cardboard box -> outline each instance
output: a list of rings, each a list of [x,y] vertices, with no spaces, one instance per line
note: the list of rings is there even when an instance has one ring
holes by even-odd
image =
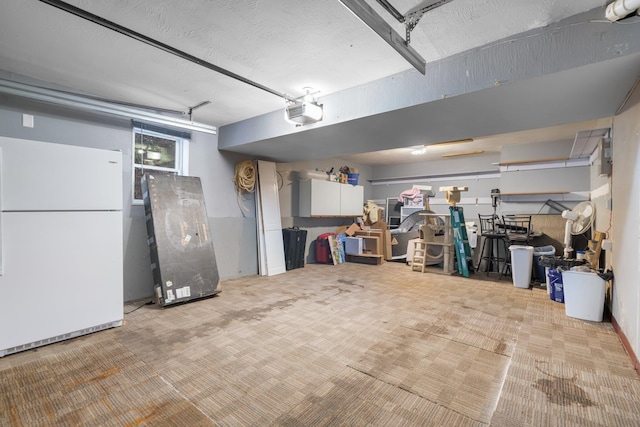
[[[383,232],[380,230],[371,230],[367,231],[360,231],[356,232],[356,237],[360,237],[364,239],[364,244],[363,253],[373,254],[378,255],[384,255],[383,238]]]
[[[391,236],[390,230],[384,230],[384,256],[385,260],[391,260],[393,255],[392,254],[392,246],[393,244]]]
[[[380,241],[380,246],[379,251],[375,252],[383,256],[385,260],[391,260],[393,257],[392,244],[393,246],[390,230],[387,229],[386,222],[380,222],[381,229],[376,229],[362,230],[357,232],[355,236],[373,236],[377,237]]]
[[[348,226],[341,226],[336,229],[336,234],[345,234],[352,237],[354,236],[356,232],[361,230],[358,224],[354,223]]]

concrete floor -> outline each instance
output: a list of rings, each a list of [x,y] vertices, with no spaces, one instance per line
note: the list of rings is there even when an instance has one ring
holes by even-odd
[[[222,293],[217,297],[163,309],[150,304],[125,315],[124,326],[0,359],[0,426],[66,425],[129,425],[314,426],[318,425],[513,426],[640,426],[640,382],[610,323],[594,323],[566,317],[563,305],[550,301],[544,289],[516,289],[507,278],[499,281],[478,273],[478,279],[414,272],[404,264],[390,262],[377,266],[348,263],[336,266],[314,264],[273,277],[250,277],[221,282]],[[138,305],[126,304],[125,311],[134,310]]]

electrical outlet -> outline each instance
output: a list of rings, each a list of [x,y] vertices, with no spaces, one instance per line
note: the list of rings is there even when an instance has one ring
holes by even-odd
[[[22,114],[22,126],[24,127],[33,128],[34,126],[34,116],[29,114]]]

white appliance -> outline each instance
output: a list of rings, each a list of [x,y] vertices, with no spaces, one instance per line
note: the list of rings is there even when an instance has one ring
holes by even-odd
[[[564,259],[570,258],[573,251],[571,244],[571,236],[585,233],[592,225],[594,221],[595,215],[594,205],[589,201],[584,201],[579,203],[571,210],[564,210],[561,215],[566,220],[564,242]]]
[[[121,325],[123,317],[123,273],[122,156],[120,152],[10,138],[0,136],[0,357],[13,353],[104,329]]]
[[[565,311],[567,316],[590,321],[598,322],[602,322],[604,310],[606,291],[606,282],[597,273],[571,270],[570,270],[562,272],[563,289],[565,305]]]

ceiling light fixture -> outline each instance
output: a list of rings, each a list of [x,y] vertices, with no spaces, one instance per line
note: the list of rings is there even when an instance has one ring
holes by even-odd
[[[314,90],[310,87],[305,87],[304,89],[306,93],[301,97],[297,98],[294,102],[290,102],[285,109],[285,120],[298,126],[315,123],[323,119],[323,106],[318,104],[315,95],[319,92]]]
[[[445,158],[449,158],[454,157],[472,155],[481,154],[485,151],[481,150],[477,150],[475,151],[471,151],[459,153],[444,154],[440,157]]]
[[[411,151],[411,154],[414,155],[420,155],[425,153],[426,152],[426,148],[422,148],[420,149],[416,149]]]
[[[473,142],[474,140],[470,138],[466,139],[454,140],[448,141],[438,142],[430,144],[425,144],[425,147],[434,146],[447,145],[451,145],[456,144]]]

